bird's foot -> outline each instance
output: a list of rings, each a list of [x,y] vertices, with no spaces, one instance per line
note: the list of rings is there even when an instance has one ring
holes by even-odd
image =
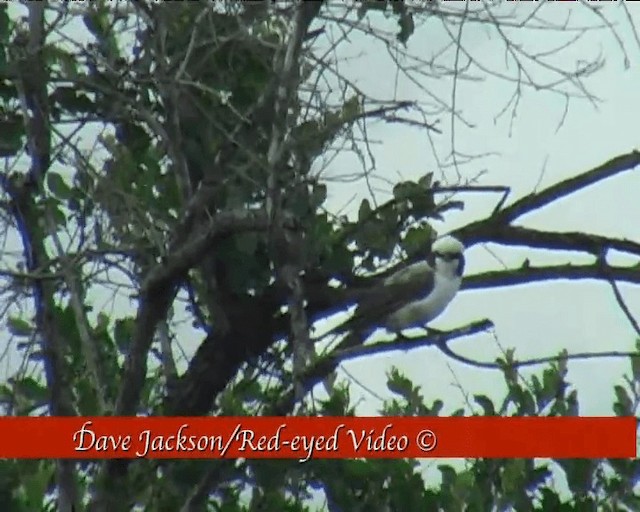
[[[435,336],[439,336],[445,333],[444,331],[439,330],[427,327],[424,327],[425,332],[428,337]],[[402,331],[394,331],[394,335],[396,336],[396,340],[408,340],[412,339],[411,337],[404,335]]]

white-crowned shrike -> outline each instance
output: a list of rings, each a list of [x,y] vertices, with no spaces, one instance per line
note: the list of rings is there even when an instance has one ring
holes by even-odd
[[[361,344],[376,329],[382,327],[392,332],[399,333],[405,329],[415,327],[424,327],[443,312],[459,290],[461,284],[464,267],[464,245],[457,239],[452,236],[446,236],[435,241],[432,246],[430,255],[423,260],[410,265],[389,276],[378,286],[367,292],[359,302],[353,316],[337,328],[338,332],[351,332],[338,346],[342,349]]]

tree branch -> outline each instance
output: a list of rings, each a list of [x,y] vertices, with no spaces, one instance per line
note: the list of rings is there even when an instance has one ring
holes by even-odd
[[[310,25],[322,6],[322,2],[302,2],[297,4],[291,24],[291,32],[284,50],[284,54],[279,69],[274,70],[279,79],[276,92],[270,143],[267,154],[268,173],[267,180],[266,213],[271,222],[270,241],[272,257],[279,281],[288,289],[290,328],[293,339],[293,369],[295,386],[301,396],[303,392],[299,385],[299,377],[313,350],[313,344],[310,340],[303,284],[300,277],[303,265],[299,255],[303,242],[303,238],[293,231],[285,230],[284,220],[287,213],[282,208],[282,188],[290,185],[281,179],[280,170],[287,147],[287,130],[290,118],[289,107],[299,84],[300,54],[305,37]],[[296,167],[301,166],[297,157]]]
[[[391,341],[380,342],[334,351],[320,359],[313,365],[306,370],[302,380],[305,392],[309,392],[314,386],[334,371],[341,362],[369,355],[398,350],[408,350],[419,347],[430,346],[442,347],[452,340],[474,334],[488,329],[494,325],[488,320],[482,320],[460,328],[449,331],[440,332],[427,336],[397,338]],[[291,390],[274,408],[271,414],[286,415],[293,409],[297,399],[295,391]]]
[[[267,229],[267,222],[264,213],[250,210],[221,211],[182,244],[172,248],[162,263],[151,269],[142,283],[134,329],[129,351],[125,360],[121,382],[115,406],[115,415],[124,416],[135,415],[145,381],[147,369],[147,357],[159,322],[165,319],[177,291],[179,284],[190,268],[198,263],[207,251],[213,250],[219,238],[243,231]],[[120,477],[125,474],[129,460],[112,459],[106,462],[104,468],[105,477],[109,484],[105,484],[94,498],[92,510],[108,512],[111,508]],[[246,316],[242,321],[246,323]]]
[[[617,281],[640,284],[640,268],[636,266],[621,267],[617,266],[608,266],[605,271],[600,264],[579,265],[565,264],[535,267],[529,266],[513,269],[485,272],[465,277],[462,283],[461,289],[465,290],[493,288],[523,284],[533,282],[552,280],[582,280],[587,279],[608,280],[607,274]]]
[[[611,238],[599,235],[580,232],[557,232],[543,231],[517,226],[497,226],[487,234],[491,242],[512,246],[512,245],[525,246],[531,248],[582,252],[590,253],[597,257],[607,250],[611,249],[640,256],[640,243],[624,239]]]
[[[515,360],[512,362],[508,363],[508,367],[513,369],[518,368],[537,365],[564,360],[584,360],[604,358],[638,357],[638,352],[612,351],[605,351],[603,352],[584,352],[572,354],[565,354],[528,359],[520,361]],[[479,368],[484,368],[494,370],[498,369],[500,370],[505,367],[505,362],[489,362],[477,361],[458,354],[453,352],[447,345],[439,346],[441,351],[453,359],[468,365]]]
[[[264,213],[247,210],[220,212],[205,226],[180,247],[173,248],[166,257],[164,263],[153,268],[142,284],[135,330],[129,352],[126,359],[120,388],[115,410],[116,415],[135,415],[146,372],[146,359],[158,322],[164,318],[177,290],[177,286],[191,267],[198,263],[207,251],[212,250],[219,238],[242,231],[267,229],[267,222]]]
[[[26,269],[30,273],[35,273],[49,264],[43,233],[39,226],[40,217],[37,204],[37,195],[42,194],[44,177],[50,166],[51,138],[47,84],[47,70],[42,53],[45,43],[45,2],[27,4],[29,32],[26,41],[16,38],[15,45],[10,50],[17,64],[18,74],[15,84],[18,90],[30,159],[29,173],[26,177],[15,174],[11,176],[1,175],[3,186],[11,200],[11,209],[22,243]],[[49,412],[52,416],[70,416],[75,414],[72,399],[65,381],[66,367],[64,358],[65,342],[57,321],[54,297],[55,285],[52,281],[36,280],[32,283],[36,323],[42,349],[45,378],[50,395]],[[74,461],[60,460],[56,462],[56,478],[57,509],[63,512],[71,512],[78,503],[78,493]]]
[[[634,150],[627,154],[618,156],[593,169],[555,184],[539,192],[528,195],[497,212],[492,217],[494,222],[507,224],[524,215],[547,205],[588,186],[634,168],[640,165],[640,151]]]
[[[614,295],[619,306],[628,320],[630,324],[638,336],[640,337],[640,326],[635,318],[631,313],[614,279],[609,279],[609,282],[612,288]]]
[[[232,234],[250,231],[259,231],[268,229],[267,218],[263,211],[241,209],[219,212],[185,241],[174,244],[165,257],[163,264],[156,266],[149,273],[141,287],[143,295],[156,288],[162,288],[168,283],[182,278],[188,270],[198,263],[206,253],[214,248],[217,240]]]
[[[406,351],[421,347],[430,346],[438,346],[445,345],[452,340],[476,334],[487,330],[493,327],[493,323],[489,319],[484,319],[450,331],[444,331],[431,334],[427,336],[411,337],[399,337],[390,341],[378,342],[347,349],[337,352],[335,357],[341,362],[365,356],[401,350]]]
[[[612,244],[619,243],[628,246],[632,242],[614,240],[594,235],[571,233],[562,234],[536,231],[526,228],[511,226],[511,222],[526,214],[543,207],[593,184],[634,168],[640,164],[640,152],[635,150],[629,153],[618,156],[599,166],[583,173],[555,184],[539,192],[525,196],[505,208],[499,209],[501,204],[490,216],[467,225],[450,233],[464,242],[467,248],[479,243],[494,241],[509,245],[525,245],[534,247],[553,248],[568,250],[579,250],[593,253],[592,246],[606,243],[615,248]],[[633,244],[633,248],[628,252],[636,252],[639,244]],[[555,237],[552,241],[550,237]]]

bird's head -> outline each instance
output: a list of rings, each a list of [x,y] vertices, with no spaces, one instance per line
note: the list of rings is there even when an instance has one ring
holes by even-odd
[[[435,266],[458,276],[461,276],[464,270],[465,259],[464,258],[464,246],[459,240],[452,236],[446,236],[436,240],[433,244],[431,250]]]

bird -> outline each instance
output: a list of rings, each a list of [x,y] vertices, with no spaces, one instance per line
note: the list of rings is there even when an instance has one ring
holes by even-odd
[[[438,239],[434,242],[427,257],[392,274],[360,299],[352,317],[337,328],[337,333],[351,332],[338,346],[340,350],[356,346],[364,342],[376,329],[381,327],[402,337],[402,331],[409,328],[423,327],[440,315],[454,298],[460,288],[465,265],[464,246],[462,242],[453,236],[449,235]]]

